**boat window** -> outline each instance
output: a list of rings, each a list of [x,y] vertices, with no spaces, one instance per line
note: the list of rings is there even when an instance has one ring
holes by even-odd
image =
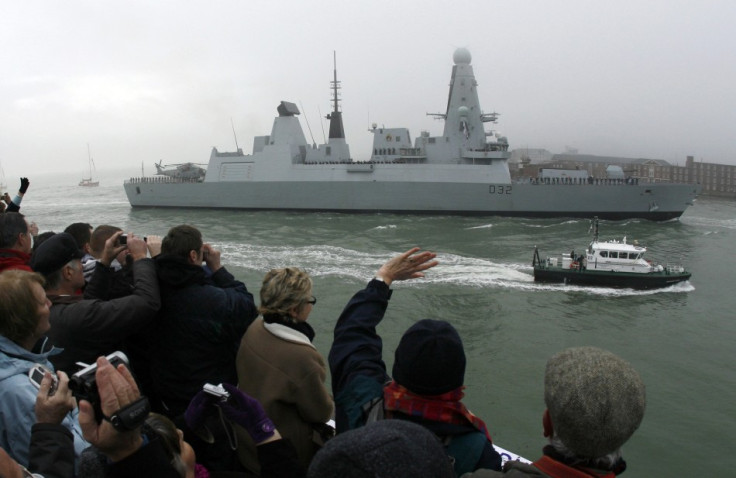
[[[601,251],[600,254],[600,256],[605,258],[608,257],[608,252],[606,251]]]
[[[624,259],[628,259],[628,253],[624,252],[622,252],[619,254],[619,258]]]
[[[611,258],[618,258],[618,252],[616,251],[612,251],[611,250],[609,258],[610,257]]]

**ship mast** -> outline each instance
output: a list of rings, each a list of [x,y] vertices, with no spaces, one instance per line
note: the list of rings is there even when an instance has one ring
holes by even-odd
[[[333,91],[333,99],[331,100],[333,104],[333,111],[325,117],[330,120],[329,137],[330,140],[335,139],[344,139],[345,136],[341,113],[339,110],[339,95],[338,90],[341,89],[340,83],[337,79],[336,66],[336,52],[333,50],[333,79],[331,82],[331,88]]]

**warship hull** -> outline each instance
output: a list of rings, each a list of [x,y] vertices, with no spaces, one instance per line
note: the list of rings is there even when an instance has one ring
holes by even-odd
[[[329,115],[329,141],[319,145],[307,141],[298,118],[299,110],[294,103],[281,101],[270,135],[254,137],[252,154],[212,150],[205,174],[196,178],[158,177],[130,178],[123,186],[132,207],[172,207],[262,210],[321,211],[356,213],[377,212],[407,214],[491,215],[529,217],[598,217],[608,219],[641,218],[659,221],[678,218],[695,199],[699,187],[690,184],[650,183],[635,178],[619,179],[576,176],[570,181],[512,181],[508,163],[508,140],[497,131],[487,130],[485,124],[495,124],[499,113],[484,114],[480,107],[470,54],[466,49],[455,51],[446,112],[431,114],[445,122],[442,135],[432,137],[425,131],[412,142],[408,128],[388,128],[372,126],[373,148],[364,161],[355,161],[345,140],[339,101],[336,69],[332,83],[334,108]]]
[[[569,186],[551,185],[385,181],[302,181],[263,181],[182,183],[145,183],[129,182],[125,184],[125,190],[132,207],[174,207],[261,210],[320,211],[354,213],[372,213],[478,215],[543,218],[548,217],[598,217],[611,220],[634,218],[662,221],[680,217],[697,192],[692,186],[671,184],[651,185]]]

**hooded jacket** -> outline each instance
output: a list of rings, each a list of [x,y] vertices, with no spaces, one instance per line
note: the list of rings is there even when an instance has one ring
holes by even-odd
[[[35,421],[34,407],[38,390],[29,380],[28,373],[35,364],[40,363],[53,370],[53,366],[47,357],[61,352],[57,349],[35,354],[21,347],[0,334],[0,446],[6,450],[10,456],[24,466],[29,466],[29,449],[31,438],[31,429]],[[75,409],[65,417],[61,424],[70,431],[74,438],[75,455],[78,456],[89,444],[83,439],[78,420],[78,409]]]

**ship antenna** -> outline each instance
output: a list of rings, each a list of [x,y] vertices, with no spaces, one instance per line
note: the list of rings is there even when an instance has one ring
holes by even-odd
[[[339,110],[339,99],[338,90],[341,88],[340,83],[337,79],[336,64],[336,52],[333,50],[333,79],[331,82],[331,87],[333,91],[333,111],[326,116],[330,121],[329,138],[330,140],[335,139],[344,139],[345,137],[341,112]]]
[[[234,136],[236,147],[236,151],[239,151],[240,149],[237,140],[236,131],[235,133],[234,123],[232,117],[231,118],[231,124]]]
[[[320,123],[322,129],[324,145],[325,144],[327,143],[326,135],[325,137],[324,125],[322,121],[321,120],[322,119],[321,112],[321,107],[320,109],[318,105],[318,111],[320,119]]]
[[[314,146],[315,145],[316,147],[316,143],[313,136],[312,132],[311,127],[308,120],[307,116],[305,113],[304,118],[305,120]],[[300,106],[302,111],[306,111],[305,110],[300,100]]]

